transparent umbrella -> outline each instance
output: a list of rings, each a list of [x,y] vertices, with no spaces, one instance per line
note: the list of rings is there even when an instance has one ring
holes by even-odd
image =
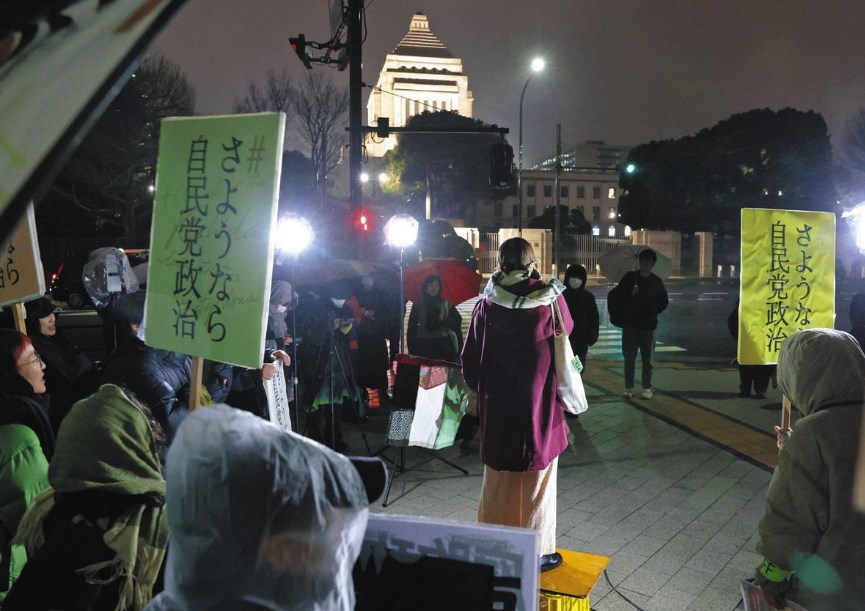
[[[639,267],[639,253],[648,248],[644,245],[628,245],[618,247],[599,257],[598,261],[602,275],[612,282],[619,282],[628,271],[637,271]],[[672,262],[668,257],[655,250],[657,261],[651,272],[664,280],[672,274]]]

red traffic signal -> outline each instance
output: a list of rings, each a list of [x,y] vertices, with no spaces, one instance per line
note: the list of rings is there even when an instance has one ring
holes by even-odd
[[[312,69],[309,56],[306,51],[306,43],[304,34],[300,34],[295,38],[288,38],[292,49],[307,69]]]
[[[355,219],[355,223],[358,228],[361,232],[368,233],[371,229],[373,219],[371,214],[364,210],[360,210],[356,215]]]

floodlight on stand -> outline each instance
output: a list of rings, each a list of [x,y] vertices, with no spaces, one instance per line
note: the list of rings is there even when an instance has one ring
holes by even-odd
[[[276,250],[284,256],[288,254],[290,267],[289,272],[290,284],[292,288],[291,318],[292,322],[292,369],[291,382],[294,399],[294,408],[290,418],[299,432],[299,400],[300,395],[298,373],[298,346],[302,339],[297,336],[296,302],[293,296],[297,295],[295,280],[295,267],[299,254],[307,249],[315,237],[315,233],[310,224],[305,218],[295,213],[289,213],[280,217],[277,223],[275,239]]]
[[[403,249],[414,244],[417,238],[418,230],[418,221],[411,216],[406,214],[398,214],[391,217],[386,224],[384,228],[385,240],[385,244]]]
[[[846,221],[854,239],[856,246],[860,253],[865,254],[865,202],[861,202],[852,208],[843,212],[842,216]]]
[[[282,216],[277,223],[276,242],[278,251],[285,254],[296,255],[308,248],[315,236],[314,230],[308,221],[303,217],[294,213],[290,213]]]
[[[417,238],[418,230],[418,221],[411,216],[406,214],[396,214],[389,219],[384,228],[385,240],[386,244],[400,249],[400,259],[399,263],[400,275],[400,292],[399,296],[400,312],[400,353],[405,353],[405,310],[404,287],[404,249],[414,244]]]

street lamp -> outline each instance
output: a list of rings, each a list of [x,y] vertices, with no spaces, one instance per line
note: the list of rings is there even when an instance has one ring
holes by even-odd
[[[405,352],[405,321],[404,276],[404,249],[414,244],[417,238],[418,228],[418,221],[406,214],[396,214],[390,218],[384,227],[385,241],[386,245],[400,248],[400,259],[399,263],[400,273],[400,344],[399,349],[401,354]]]
[[[300,253],[307,249],[315,237],[315,233],[309,222],[303,217],[295,213],[289,213],[282,216],[277,223],[275,239],[277,251],[282,255],[289,255],[289,269],[292,292],[296,291],[295,278],[295,264]],[[298,385],[298,344],[301,339],[297,337],[296,314],[296,305],[294,302],[291,307],[292,327],[292,386],[295,406],[293,422],[299,431],[299,405],[300,399]]]
[[[531,72],[526,80],[520,96],[519,113],[519,139],[518,162],[518,213],[519,217],[518,222],[519,235],[522,236],[523,216],[522,172],[523,158],[523,103],[526,90],[534,73],[540,72],[544,69],[545,63],[542,58],[534,58],[531,63]]]

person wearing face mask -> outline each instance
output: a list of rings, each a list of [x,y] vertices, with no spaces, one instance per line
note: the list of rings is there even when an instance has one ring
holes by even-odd
[[[283,349],[292,340],[294,332],[289,326],[288,316],[290,309],[295,303],[295,294],[289,282],[276,280],[272,282],[265,339],[265,348],[261,368],[253,369],[236,366],[232,368],[226,400],[231,405],[266,419],[270,418],[266,393],[262,382],[272,379],[276,372],[275,362],[279,359],[287,368],[291,363],[290,355]],[[293,400],[293,384],[287,384],[286,392],[289,401]],[[211,370],[210,374],[215,374],[217,380],[221,377],[219,372]],[[290,374],[285,371],[285,380],[290,379]],[[206,387],[209,381],[205,380]]]
[[[569,338],[572,349],[585,368],[588,348],[596,343],[599,335],[599,312],[593,294],[586,290],[587,271],[581,264],[569,265],[566,271],[564,281],[565,288],[563,295],[568,307],[574,326]]]
[[[27,333],[35,348],[45,364],[45,383],[51,399],[51,407],[49,415],[55,435],[62,420],[75,402],[93,393],[98,388],[98,377],[102,364],[93,361],[57,331],[56,323],[60,310],[48,298],[41,297],[25,303]]]

